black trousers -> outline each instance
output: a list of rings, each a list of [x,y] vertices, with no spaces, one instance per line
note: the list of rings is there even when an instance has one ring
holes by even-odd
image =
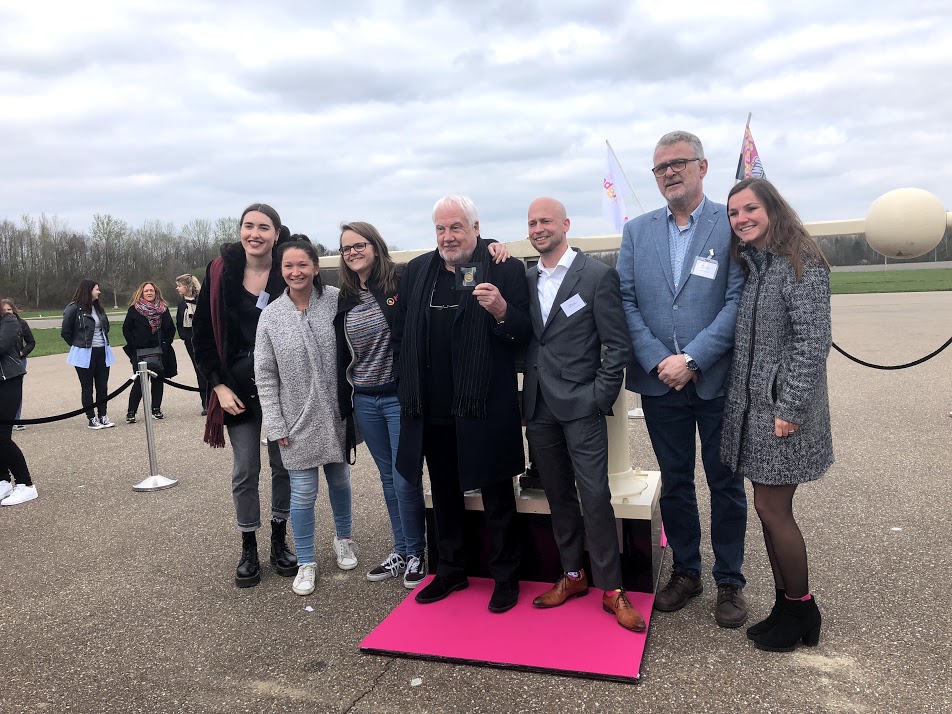
[[[197,384],[200,390],[200,396],[203,410],[207,407],[208,399],[208,388],[207,381],[197,365],[194,353],[194,349],[190,338],[183,340],[188,354],[197,377]]]
[[[162,401],[164,393],[164,383],[162,379],[162,371],[156,373],[160,376],[150,378],[151,406],[153,410],[157,410],[161,408]],[[137,376],[131,388],[128,407],[128,413],[136,413],[142,397],[141,379]]]
[[[426,424],[424,428],[423,451],[430,476],[436,531],[436,542],[439,558],[437,575],[451,577],[465,573],[466,558],[464,536],[465,506],[459,479],[457,438],[455,425],[436,425]],[[496,582],[517,582],[521,551],[516,529],[516,508],[512,479],[503,479],[480,488],[484,507],[486,524],[491,534],[492,542],[489,563],[490,572]]]
[[[94,409],[93,388],[95,384],[96,401],[105,398],[108,393],[108,385],[109,369],[106,365],[105,347],[92,347],[89,368],[76,367],[81,386],[81,399],[87,418],[92,420],[96,415]],[[105,403],[98,407],[99,416],[105,416],[107,412],[107,404]]]
[[[12,476],[16,483],[28,486],[33,485],[23,453],[12,438],[12,424],[0,425],[0,480],[10,481]],[[19,376],[8,380],[0,380],[0,420],[15,420],[17,409],[22,399],[23,377]]]

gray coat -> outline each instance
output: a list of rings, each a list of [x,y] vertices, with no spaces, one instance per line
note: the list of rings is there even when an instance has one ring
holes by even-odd
[[[824,265],[805,257],[803,277],[798,282],[789,259],[770,253],[768,248],[756,262],[749,250],[741,254],[751,269],[738,308],[734,352],[729,379],[721,442],[721,459],[727,466],[754,482],[774,485],[799,483],[819,479],[834,461],[827,386],[826,363],[831,344],[831,323],[829,273]],[[775,416],[799,426],[792,436],[780,437],[774,435]]]
[[[309,308],[303,312],[297,310],[287,292],[266,307],[260,316],[256,332],[255,361],[255,379],[269,441],[288,438],[289,445],[280,447],[283,464],[290,470],[302,470],[345,461],[345,424],[340,415],[337,392],[337,368],[336,341],[333,322],[337,309],[339,289],[325,285],[323,295],[318,298],[316,289],[312,294]]]

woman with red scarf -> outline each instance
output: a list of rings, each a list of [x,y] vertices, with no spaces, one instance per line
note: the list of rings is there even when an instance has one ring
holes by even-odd
[[[175,325],[167,304],[162,298],[161,292],[154,282],[145,282],[135,291],[123,324],[123,332],[126,342],[124,349],[132,362],[133,370],[137,370],[139,361],[147,362],[151,371],[159,375],[151,379],[152,416],[157,419],[164,418],[161,407],[164,390],[163,378],[171,378],[177,375],[177,362],[172,346],[175,334]],[[140,380],[136,379],[131,390],[126,420],[130,424],[135,423],[137,410],[142,397]]]

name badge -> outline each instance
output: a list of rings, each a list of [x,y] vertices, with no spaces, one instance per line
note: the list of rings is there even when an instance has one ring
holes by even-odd
[[[269,303],[270,296],[268,292],[264,290],[262,290],[258,297],[257,301],[256,306],[259,310],[264,310]]]
[[[718,271],[718,262],[712,257],[697,257],[694,262],[691,272],[692,275],[696,275],[704,278],[713,280],[716,276]]]
[[[580,296],[579,294],[576,294],[562,303],[561,308],[565,315],[569,317],[583,308],[586,304]]]

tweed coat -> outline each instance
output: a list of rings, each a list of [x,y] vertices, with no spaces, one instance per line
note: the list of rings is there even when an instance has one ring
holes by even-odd
[[[337,386],[337,348],[333,321],[337,310],[339,289],[326,285],[321,296],[314,290],[307,310],[302,312],[296,308],[287,291],[265,308],[258,321],[254,358],[255,362],[255,379],[269,442],[288,437],[289,446],[280,446],[282,461],[287,470],[303,470],[331,463],[345,462],[345,424],[340,415]]]
[[[804,272],[799,282],[788,258],[772,254],[768,249],[755,261],[752,249],[740,254],[751,270],[739,303],[732,362],[722,430],[721,459],[731,469],[754,482],[772,485],[803,483],[820,478],[834,461],[827,384],[826,363],[831,344],[830,290],[828,268],[810,257],[804,256]],[[797,425],[798,429],[789,437],[777,437],[774,433],[775,416]]]

